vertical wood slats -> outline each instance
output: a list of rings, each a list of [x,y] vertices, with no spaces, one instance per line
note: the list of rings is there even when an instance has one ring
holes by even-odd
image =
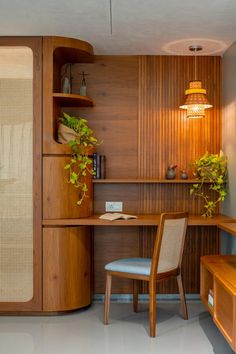
[[[189,163],[206,151],[218,152],[221,146],[221,59],[217,57],[198,57],[198,70],[199,76],[208,92],[208,96],[214,107],[206,112],[206,118],[201,120],[187,120],[184,112],[178,108],[184,98],[184,91],[188,86],[188,81],[194,78],[193,57],[151,56],[134,57],[128,56],[96,56],[94,64],[83,64],[73,65],[74,88],[77,93],[81,79],[79,74],[82,70],[90,74],[87,78],[88,94],[95,100],[95,106],[91,108],[69,108],[70,113],[87,118],[95,134],[104,143],[98,146],[97,152],[106,155],[107,171],[107,178],[136,177],[164,178],[168,163],[178,164],[178,171],[184,167],[190,172]],[[104,213],[105,200],[123,200],[125,213],[159,213],[163,211],[184,209],[199,215],[202,211],[202,201],[189,196],[190,185],[181,184],[113,185],[94,184],[94,212]],[[94,293],[104,293],[104,265],[113,259],[125,257],[151,254],[155,228],[145,227],[129,230],[114,228],[99,227],[94,230],[94,260],[95,276]],[[216,227],[189,227],[183,262],[184,282],[187,292],[197,293],[199,289],[199,254],[215,254],[218,250],[218,233]],[[112,288],[115,293],[126,293],[132,291],[132,283],[117,280]],[[175,281],[161,284],[158,291],[165,293],[174,293],[176,289]],[[142,291],[147,291],[147,287],[143,287]]]
[[[190,163],[196,158],[206,152],[218,153],[221,147],[221,59],[217,57],[197,57],[198,74],[197,78],[203,81],[203,87],[207,89],[209,100],[213,105],[212,109],[206,111],[206,117],[202,119],[186,119],[186,112],[178,108],[184,99],[184,91],[188,86],[188,81],[194,79],[194,57],[152,56],[140,56],[139,61],[139,94],[138,117],[138,178],[164,178],[168,164],[178,164],[178,176],[181,169],[186,169],[191,177]],[[139,213],[159,213],[165,211],[188,211],[192,213],[200,214],[203,209],[202,201],[189,196],[189,186],[176,184],[170,185],[151,185],[139,185]],[[199,259],[201,254],[216,254],[219,249],[218,231],[214,228],[199,228],[193,227],[188,229],[187,245],[185,249],[183,264],[184,274],[184,281],[187,292],[199,292]],[[146,257],[151,255],[155,233],[154,229],[145,227],[140,230],[140,254]],[[172,281],[167,284],[161,284],[158,289],[161,292],[176,293],[176,286]],[[147,291],[145,284],[142,291]]]

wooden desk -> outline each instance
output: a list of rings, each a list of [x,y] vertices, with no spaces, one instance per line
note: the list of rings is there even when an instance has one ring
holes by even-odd
[[[155,226],[159,224],[160,214],[147,214],[137,215],[138,217],[137,219],[121,220],[116,220],[112,221],[99,219],[99,215],[93,215],[89,217],[85,218],[71,219],[51,219],[43,220],[43,227],[52,226]],[[233,222],[234,219],[224,215],[218,214],[211,218],[207,218],[199,215],[190,215],[188,223],[189,226],[212,226],[225,225],[225,223],[232,225],[230,222]]]
[[[223,256],[219,255],[214,256],[205,256],[201,257],[201,280],[200,293],[203,302],[213,317],[215,323],[234,351],[236,350],[236,255],[227,255]],[[213,291],[213,305],[209,304],[208,298],[210,290]]]
[[[120,220],[111,221],[99,219],[99,215],[95,215],[86,218],[68,219],[51,219],[43,220],[43,250],[43,267],[45,273],[43,286],[47,291],[44,296],[44,311],[64,311],[84,307],[91,303],[91,296],[90,292],[91,288],[91,239],[88,235],[90,226],[97,228],[103,226],[108,227],[142,227],[144,226],[157,227],[160,220],[160,214],[146,214],[142,215],[138,215],[138,219]],[[216,229],[217,225],[222,223],[233,222],[232,218],[222,215],[217,215],[211,218],[207,218],[197,215],[190,215],[188,226],[212,227]],[[147,239],[151,239],[151,233],[147,233]],[[145,233],[151,230],[145,230],[143,227]],[[217,230],[214,230],[213,234],[216,232],[218,236]],[[130,230],[132,235],[134,230]],[[107,239],[106,232],[104,238]]]
[[[218,227],[222,230],[227,232],[233,235],[234,236],[236,236],[236,221],[234,222],[223,222],[222,224],[222,222],[218,224]]]

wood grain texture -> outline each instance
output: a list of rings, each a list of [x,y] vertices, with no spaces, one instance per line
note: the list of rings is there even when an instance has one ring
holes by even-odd
[[[41,168],[42,160],[42,145],[41,141],[42,131],[42,94],[41,96],[42,88],[42,37],[0,37],[0,45],[13,47],[18,46],[23,46],[31,48],[33,53],[33,260],[34,264],[33,273],[33,299],[27,302],[16,303],[10,302],[4,303],[0,303],[0,311],[17,311],[21,312],[26,311],[42,311],[42,236],[42,225],[41,221],[42,215],[42,189],[41,185],[42,177],[42,172]]]
[[[122,228],[113,226],[115,227],[104,228],[100,227],[96,229],[94,240],[94,289],[95,293],[104,293],[105,287],[105,274],[104,265],[116,259],[122,258],[137,257],[139,254],[139,249],[138,228],[132,227],[133,228],[126,227]],[[130,293],[130,289],[132,286],[132,280],[115,278],[114,277],[112,286],[113,292],[117,294],[121,292]]]
[[[87,88],[87,94],[95,100],[95,106],[91,108],[67,109],[69,113],[85,117],[88,121],[96,136],[102,143],[97,148],[97,153],[106,155],[106,178],[114,178],[137,177],[137,126],[138,74],[138,57],[134,56],[95,56],[94,64],[76,64],[72,66],[73,86],[73,91],[78,92],[81,82],[81,70],[90,75],[86,76]]]
[[[155,56],[96,56],[93,64],[81,63],[72,65],[73,85],[73,93],[78,93],[81,80],[80,72],[84,71],[89,74],[86,78],[88,95],[96,102],[94,107],[79,108],[67,107],[65,112],[87,118],[95,134],[102,143],[97,149],[98,153],[106,155],[107,179],[164,179],[168,164],[178,164],[177,180],[181,169],[186,169],[191,180],[190,163],[206,151],[214,153],[219,152],[221,145],[221,57],[198,57],[198,78],[203,81],[203,86],[207,89],[210,102],[213,104],[213,108],[206,111],[206,118],[201,120],[187,120],[184,112],[178,108],[184,98],[184,92],[194,73],[194,61],[192,57]],[[184,183],[166,184],[145,183],[132,185],[94,183],[94,212],[103,214],[105,201],[124,200],[124,212],[147,214],[153,214],[165,211],[187,211],[192,214],[202,214],[202,201],[188,195],[190,186]],[[199,260],[201,254],[213,254],[219,252],[219,239],[217,227],[198,227],[188,229],[187,246],[184,255],[184,284],[186,292],[199,293]],[[123,231],[119,229],[109,237],[109,242],[100,235],[107,235],[108,231],[105,227],[95,228],[94,241],[99,250],[95,252],[95,264],[100,263],[95,278],[95,293],[104,293],[102,286],[104,279],[101,264],[107,263],[111,257],[105,250]],[[151,253],[155,228],[146,227],[136,230],[134,239],[138,246],[135,250],[135,255],[147,255]],[[114,288],[114,292],[132,292],[132,283],[128,286],[118,282]],[[176,284],[166,283],[158,291],[169,293],[177,291]],[[116,247],[113,253],[114,259],[123,256],[123,245],[115,241]],[[133,243],[131,247],[128,243],[126,253],[133,255]]]
[[[94,105],[93,100],[89,97],[85,96],[81,96],[77,94],[56,93],[55,93],[53,93],[54,102],[55,100],[57,104],[57,105],[63,107],[69,107],[80,106],[80,105],[88,107]]]
[[[177,179],[181,169],[186,169],[191,179],[190,163],[205,152],[218,153],[221,147],[221,59],[217,57],[198,57],[198,78],[203,81],[203,85],[207,90],[210,102],[214,105],[212,109],[207,111],[205,119],[186,119],[186,113],[178,108],[183,99],[184,91],[194,74],[194,65],[192,57],[154,56],[141,56],[139,60],[138,148],[138,178],[164,178],[168,164],[174,164],[178,165]],[[165,211],[187,211],[195,214],[202,213],[203,209],[202,200],[189,196],[189,189],[184,185],[173,184],[165,185],[144,184],[139,186],[139,213],[159,213]],[[188,230],[187,243],[188,247],[185,246],[183,275],[186,292],[199,293],[199,258],[202,253],[218,253],[219,249],[218,233],[217,229],[202,228]],[[148,228],[140,232],[140,247],[143,256],[150,254],[153,246],[152,238],[153,232]],[[159,288],[159,292],[176,292],[176,286],[170,284],[165,288]]]
[[[87,197],[83,203],[79,206],[77,202],[79,198],[78,191],[74,186],[67,182],[68,176],[68,171],[64,169],[65,164],[69,162],[69,158],[65,156],[44,156],[43,161],[43,218],[48,219],[73,218],[90,216],[92,213],[92,194],[93,196],[92,187],[92,179],[91,175],[86,176],[85,179],[88,188]]]
[[[201,298],[206,307],[212,315],[215,323],[230,345],[235,352],[236,349],[236,329],[235,325],[236,307],[236,272],[235,268],[236,260],[236,255],[227,255],[221,256],[206,256],[201,258]],[[213,290],[214,296],[214,307],[210,306],[208,302],[208,296],[209,290]]]
[[[91,269],[91,240],[89,236],[89,231],[88,227],[65,227],[63,228],[48,228],[43,230],[43,272],[44,276],[43,281],[43,311],[63,311],[80,308],[91,304],[91,281],[90,277]]]

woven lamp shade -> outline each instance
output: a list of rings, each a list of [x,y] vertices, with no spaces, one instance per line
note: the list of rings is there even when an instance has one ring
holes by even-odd
[[[183,109],[187,110],[187,117],[190,118],[201,118],[205,117],[205,109],[210,108],[213,106],[210,104],[206,95],[206,90],[202,88],[202,82],[200,81],[191,81],[189,84],[189,89],[186,90],[185,93],[186,96],[184,105],[181,105],[180,108]]]

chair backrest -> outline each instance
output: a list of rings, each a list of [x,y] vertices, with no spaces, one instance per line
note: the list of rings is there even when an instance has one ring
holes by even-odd
[[[174,213],[165,213],[161,214],[160,221],[157,232],[156,239],[154,245],[151,270],[151,276],[156,276],[157,272],[161,272],[164,264],[166,268],[172,270],[179,268],[181,265],[184,246],[188,217],[188,213],[184,212],[176,212]]]

